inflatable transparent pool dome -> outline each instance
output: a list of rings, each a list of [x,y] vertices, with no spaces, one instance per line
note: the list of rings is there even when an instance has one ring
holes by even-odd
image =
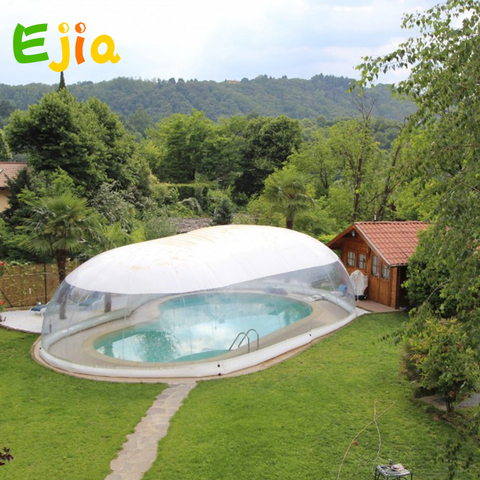
[[[40,354],[48,364],[66,371],[101,376],[139,378],[198,377],[225,374],[256,365],[301,346],[346,324],[355,317],[355,305],[352,287],[346,271],[336,255],[322,243],[304,234],[281,228],[258,226],[229,225],[205,228],[181,235],[121,247],[96,256],[74,270],[60,286],[47,308],[43,324]]]

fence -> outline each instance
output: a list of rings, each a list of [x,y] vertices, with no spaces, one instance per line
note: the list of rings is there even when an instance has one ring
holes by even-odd
[[[38,302],[45,303],[50,300],[59,285],[57,264],[38,264],[36,265],[30,265],[8,266],[4,276],[0,278],[0,300],[4,301],[4,306],[8,308],[13,307],[25,307],[34,305]],[[67,274],[79,265],[74,262],[69,262],[67,266]]]

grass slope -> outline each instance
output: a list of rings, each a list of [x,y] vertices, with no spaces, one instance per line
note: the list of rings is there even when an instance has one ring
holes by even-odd
[[[379,413],[395,402],[395,406],[378,421],[382,437],[381,462],[391,458],[410,467],[420,480],[445,478],[446,466],[438,461],[447,439],[455,435],[454,429],[427,412],[428,407],[412,399],[411,386],[399,375],[400,347],[379,338],[397,329],[405,317],[402,313],[362,316],[352,324],[291,359],[267,370],[246,376],[199,383],[174,418],[167,437],[160,442],[158,459],[143,480],[260,479],[335,479],[345,451],[356,434],[372,419],[374,402]],[[342,480],[373,478],[372,467],[378,448],[378,436],[372,424],[360,437],[357,446],[353,446],[342,470]],[[458,478],[478,479],[478,461],[469,472]]]
[[[126,434],[130,433],[153,402],[155,396],[164,389],[165,385],[117,384],[77,379],[56,373],[35,363],[30,355],[30,347],[37,336],[10,331],[0,328],[0,447],[9,446],[14,457],[14,461],[0,468],[0,479],[5,480],[17,479],[22,480],[102,480],[109,472],[109,464],[123,444]]]

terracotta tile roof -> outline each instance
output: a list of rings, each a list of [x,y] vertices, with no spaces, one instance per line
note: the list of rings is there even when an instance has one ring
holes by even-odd
[[[397,222],[360,222],[353,224],[356,229],[390,266],[397,265],[407,265],[409,257],[413,254],[418,242],[418,233],[426,229],[428,224],[424,222],[414,221],[399,221]]]
[[[7,188],[7,176],[11,179],[15,178],[19,171],[26,167],[27,165],[26,163],[14,162],[0,162],[0,188]]]

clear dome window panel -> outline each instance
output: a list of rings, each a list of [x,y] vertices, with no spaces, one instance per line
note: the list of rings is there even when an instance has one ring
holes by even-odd
[[[262,338],[303,319],[311,316],[311,309],[305,301],[316,300],[307,296],[313,284],[325,278],[325,274],[315,268],[275,276],[219,290],[167,297],[152,295],[115,295],[72,288],[66,288],[68,301],[68,330],[84,322],[86,330],[98,314],[106,315],[105,324],[111,323],[119,331],[114,340],[107,344],[102,344],[96,349],[100,353],[118,359],[151,363],[182,361],[197,361],[227,352],[236,335],[252,330],[250,339],[253,345],[256,340],[256,333]],[[132,325],[138,321],[139,314],[144,316],[132,332]],[[66,340],[63,344],[65,352],[70,349]],[[152,308],[157,308],[157,314],[152,317]],[[159,350],[164,351],[165,355],[154,355]],[[146,309],[150,311],[150,319],[145,313]],[[114,311],[123,311],[119,317]],[[294,303],[291,297],[301,301]],[[66,297],[63,292],[58,298]]]
[[[215,235],[200,233],[190,237],[183,244],[180,238],[122,249],[109,260],[111,251],[101,255],[102,262],[86,262],[72,277],[74,284],[65,283],[58,289],[45,314],[42,343],[48,353],[66,360],[78,371],[85,366],[94,366],[105,371],[116,369],[121,376],[128,376],[129,370],[148,369],[165,373],[188,366],[196,367],[191,372],[195,374],[197,365],[207,365],[211,374],[216,374],[218,365],[226,369],[230,361],[245,356],[254,359],[258,333],[260,350],[271,349],[273,357],[282,353],[276,346],[281,344],[285,351],[300,342],[310,341],[309,332],[321,332],[323,327],[340,323],[354,314],[354,308],[348,276],[336,256],[316,241],[302,235],[268,227],[254,227],[253,232],[260,232],[262,254],[250,259],[247,252],[254,247],[250,233],[237,241],[237,232],[251,232],[249,228],[213,228]],[[143,264],[130,270],[126,265],[138,259],[137,248],[148,254],[155,251],[157,243],[170,252],[180,252],[175,259],[183,275],[175,277],[176,266],[168,260],[162,262],[140,255]],[[220,252],[213,245],[228,235],[234,268],[225,271],[223,260],[216,266],[217,257],[201,256],[197,265],[190,254]],[[203,281],[199,273],[205,269],[211,273],[206,277],[208,288],[197,288]],[[249,340],[253,357],[247,355]],[[96,282],[98,290],[86,288]],[[189,249],[197,240],[201,246]],[[267,271],[276,272],[269,275],[260,274]],[[308,266],[294,269],[295,264]],[[147,277],[141,278],[142,272],[148,272]],[[291,236],[297,243],[289,244]],[[227,248],[222,254],[229,258]],[[94,272],[100,266],[101,275]],[[187,276],[188,265],[193,267]],[[115,269],[109,270],[113,261]],[[261,261],[267,255],[268,262]]]
[[[194,351],[192,346],[194,339],[192,329],[196,322],[195,314],[197,309],[193,307],[197,302],[197,298],[189,298],[185,296],[179,296],[172,307],[176,317],[180,316],[184,318],[183,327],[178,333],[178,339],[180,343],[182,351],[182,356],[179,358],[185,360],[189,359]],[[177,304],[179,308],[175,308]]]
[[[56,332],[62,325],[58,323],[57,318],[59,316],[60,308],[62,301],[66,296],[66,290],[70,287],[64,280],[55,293],[52,299],[49,303],[44,316],[44,321],[42,329],[45,334],[50,334]]]

